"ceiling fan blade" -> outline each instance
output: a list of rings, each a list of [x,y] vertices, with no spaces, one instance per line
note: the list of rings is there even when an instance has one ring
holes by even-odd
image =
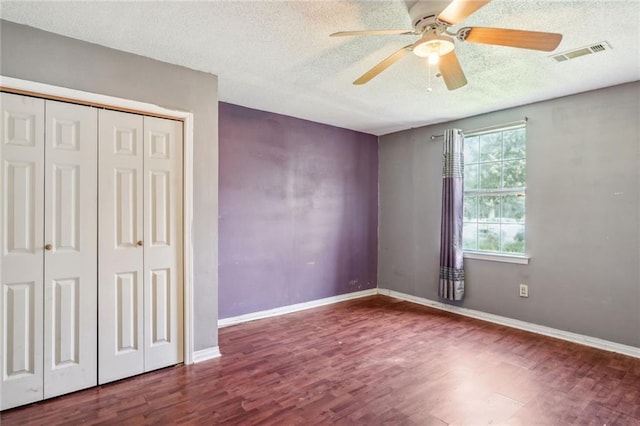
[[[451,25],[455,25],[463,20],[491,1],[492,0],[453,0],[444,10],[443,12],[438,15],[438,20],[442,21]]]
[[[439,69],[446,85],[449,90],[454,90],[464,86],[468,83],[455,53],[455,51],[451,51],[451,52],[440,57],[439,62]]]
[[[403,57],[409,52],[411,51],[412,43],[402,48],[386,58],[382,61],[376,65],[353,82],[354,85],[361,85],[366,83]]]
[[[507,46],[512,47],[544,51],[552,51],[557,48],[562,39],[562,34],[554,33],[527,31],[495,28],[471,27],[463,38],[467,42]]]
[[[416,34],[414,30],[386,29],[388,30],[368,30],[350,31],[346,31],[338,32],[330,34],[330,37],[356,36],[377,35],[397,35]]]

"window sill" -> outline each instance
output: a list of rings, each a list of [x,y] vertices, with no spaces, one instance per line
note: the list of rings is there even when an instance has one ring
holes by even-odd
[[[469,252],[464,252],[464,258],[467,259],[483,260],[499,262],[507,263],[522,264],[528,264],[530,258],[526,256],[508,255],[491,253]]]

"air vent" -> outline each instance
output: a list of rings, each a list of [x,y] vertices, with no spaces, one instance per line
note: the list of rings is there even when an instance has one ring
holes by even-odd
[[[555,61],[559,62],[563,62],[568,60],[577,58],[583,56],[605,51],[612,50],[611,46],[608,42],[604,41],[602,42],[596,43],[589,46],[579,48],[551,56]]]

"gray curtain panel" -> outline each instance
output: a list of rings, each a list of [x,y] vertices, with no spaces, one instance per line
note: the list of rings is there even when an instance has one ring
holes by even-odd
[[[444,134],[443,157],[443,178],[441,228],[440,267],[439,296],[444,299],[460,301],[464,296],[464,277],[462,231],[463,225],[463,170],[464,166],[463,155],[463,144],[464,138],[460,129],[447,129]]]

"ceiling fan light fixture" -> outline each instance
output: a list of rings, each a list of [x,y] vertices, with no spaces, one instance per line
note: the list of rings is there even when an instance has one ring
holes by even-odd
[[[434,64],[438,63],[440,57],[449,53],[454,50],[454,43],[453,38],[432,32],[425,35],[413,45],[413,53],[417,56],[424,58],[428,58],[430,63]]]

